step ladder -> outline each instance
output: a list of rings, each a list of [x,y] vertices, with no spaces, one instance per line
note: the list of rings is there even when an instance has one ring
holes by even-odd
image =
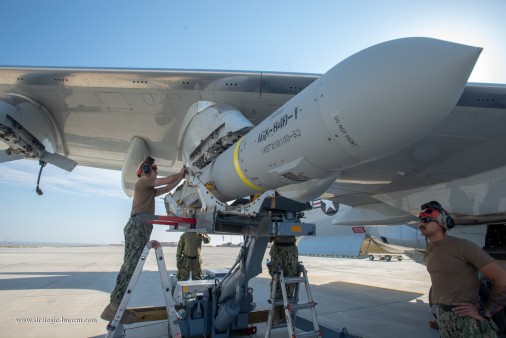
[[[139,277],[141,273],[149,252],[152,248],[155,249],[157,263],[164,295],[170,332],[172,338],[182,338],[179,324],[180,318],[176,311],[171,293],[172,288],[169,281],[162,248],[161,244],[155,240],[151,240],[146,245],[137,264],[124,296],[112,321],[107,327],[108,332],[105,338],[114,338],[123,337],[123,325],[120,321],[125,311]]]
[[[313,300],[310,289],[306,270],[303,265],[298,263],[298,276],[284,276],[282,269],[272,267],[276,271],[273,275],[273,281],[271,289],[271,295],[269,301],[270,305],[265,338],[270,338],[271,330],[277,328],[284,327],[288,327],[289,338],[298,338],[321,337],[322,335],[317,320],[317,316],[315,307],[317,303]],[[298,310],[303,310],[308,308],[312,314],[313,331],[303,331],[296,328],[296,315]],[[273,319],[276,307],[283,305],[286,321],[283,325],[273,325]],[[300,284],[304,284],[308,302],[306,303],[299,303],[299,296]],[[287,292],[287,284],[295,284],[295,288],[293,298],[290,298]],[[279,282],[282,293],[283,299],[276,299],[276,290]]]

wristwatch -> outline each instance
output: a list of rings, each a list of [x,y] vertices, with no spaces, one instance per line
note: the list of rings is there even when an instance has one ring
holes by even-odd
[[[480,316],[486,320],[490,320],[490,317],[486,315],[486,313],[484,309],[482,307],[478,312]]]

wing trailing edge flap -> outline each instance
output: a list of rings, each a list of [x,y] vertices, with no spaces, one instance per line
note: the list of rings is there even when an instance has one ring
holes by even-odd
[[[70,172],[77,166],[77,162],[59,154],[50,153],[46,151],[41,151],[38,157],[41,161],[49,163],[69,172]],[[36,159],[37,157],[30,157],[28,158],[19,153],[12,152],[12,148],[10,147],[6,150],[0,151],[0,163],[18,160],[23,159]]]
[[[66,157],[59,154],[46,152],[44,152],[40,155],[39,159],[42,161],[49,163],[67,171],[70,172],[76,167],[78,163]]]

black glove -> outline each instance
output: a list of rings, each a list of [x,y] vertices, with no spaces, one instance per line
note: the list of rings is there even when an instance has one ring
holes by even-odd
[[[181,259],[182,260],[177,260],[177,267],[178,269],[182,269],[183,267],[183,260]]]

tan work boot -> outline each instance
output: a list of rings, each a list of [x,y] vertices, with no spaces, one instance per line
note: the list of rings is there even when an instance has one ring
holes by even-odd
[[[109,303],[103,311],[101,315],[101,319],[108,321],[112,321],[118,309],[119,305],[114,303]],[[136,316],[134,312],[130,310],[125,310],[125,311],[120,322],[123,324],[131,324],[135,322],[136,322]]]

